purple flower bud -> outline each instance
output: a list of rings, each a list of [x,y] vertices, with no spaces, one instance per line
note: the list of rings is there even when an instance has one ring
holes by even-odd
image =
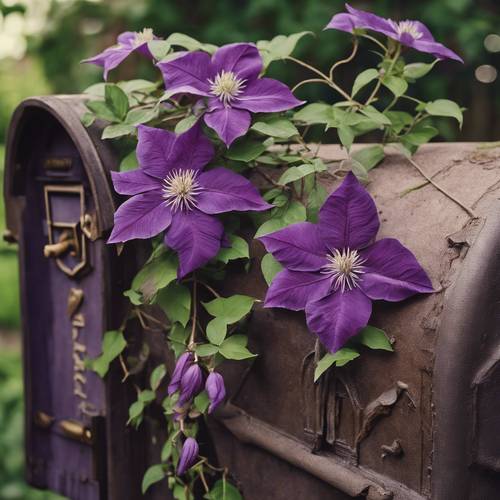
[[[193,354],[188,351],[181,355],[178,359],[168,387],[168,394],[169,396],[176,392],[179,388],[181,379],[188,367],[192,364],[193,360]]]
[[[182,376],[180,383],[180,395],[177,404],[180,407],[200,392],[203,384],[203,376],[202,371],[198,364],[191,364],[185,371]]]
[[[205,388],[208,394],[210,400],[210,404],[209,408],[208,413],[212,413],[216,409],[226,396],[226,393],[224,381],[222,375],[218,373],[213,371],[209,375],[206,381]]]
[[[199,447],[197,442],[194,438],[188,437],[185,441],[182,448],[180,458],[177,467],[176,475],[180,476],[182,475],[195,463],[199,453]]]

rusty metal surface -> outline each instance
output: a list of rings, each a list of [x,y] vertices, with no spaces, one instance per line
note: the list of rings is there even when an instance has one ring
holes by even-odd
[[[246,499],[345,500],[358,496],[375,499],[496,500],[500,485],[500,442],[496,430],[500,424],[500,351],[497,277],[500,265],[500,208],[495,204],[500,196],[500,148],[483,148],[476,144],[433,144],[423,147],[414,158],[428,175],[478,214],[473,221],[466,212],[430,185],[422,185],[422,177],[408,161],[388,149],[386,161],[370,173],[369,189],[380,211],[381,229],[378,237],[395,237],[412,250],[430,276],[438,293],[395,304],[376,303],[370,324],[383,328],[395,341],[395,353],[369,351],[343,369],[333,370],[317,384],[312,383],[316,339],[306,329],[303,314],[257,307],[249,323],[250,347],[261,355],[249,365],[228,362],[223,366],[231,399],[230,405],[209,421],[210,438],[202,444],[215,452],[221,465],[228,466]],[[144,468],[158,461],[162,433],[161,414],[152,410],[141,433],[124,428],[128,406],[134,397],[133,390],[121,383],[118,366],[112,369],[106,386],[109,498],[140,498],[139,485]],[[102,173],[86,163],[95,157],[83,152],[85,175],[89,176],[89,194],[95,198],[102,238],[106,237],[112,205],[106,170],[117,166],[111,150],[98,138],[99,128],[93,128],[85,141],[77,135],[87,133],[72,122],[68,124],[79,153],[91,147],[101,160]],[[100,278],[104,284],[101,297],[110,329],[118,324],[124,302],[115,298],[118,290],[126,289],[145,248],[141,246],[131,247],[119,258],[98,239],[104,260]],[[224,285],[223,293],[245,293],[263,299],[266,288],[258,263],[265,250],[255,240],[251,245],[251,267],[249,273],[237,265],[231,265],[231,277]],[[8,156],[6,195],[9,228],[17,238],[24,204],[19,194],[14,157]],[[166,359],[172,361],[158,335],[152,332],[146,336],[152,352],[147,369]],[[39,108],[70,106],[77,117],[82,111],[81,98],[52,98]],[[341,160],[346,154],[337,146],[321,146],[321,156]],[[10,135],[9,155],[19,146],[19,137],[33,129],[21,127]],[[166,498],[165,484],[152,487],[150,498]],[[34,278],[24,274],[24,297]],[[322,180],[330,191],[337,183],[325,176]],[[58,111],[55,118],[65,120],[64,112]],[[21,246],[23,260],[29,243]]]

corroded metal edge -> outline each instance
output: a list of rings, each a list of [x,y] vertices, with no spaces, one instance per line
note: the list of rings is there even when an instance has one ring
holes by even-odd
[[[314,454],[306,444],[259,419],[253,417],[233,404],[227,403],[216,415],[217,420],[235,436],[240,442],[250,444],[265,450],[277,457],[309,473],[352,497],[357,497],[361,496],[369,500],[423,500],[422,496],[398,483],[371,471],[358,467],[353,467],[332,454]]]
[[[473,461],[474,397],[473,385],[478,367],[480,373],[485,353],[486,341],[491,333],[499,328],[499,322],[490,314],[498,302],[498,278],[500,271],[500,203],[496,202],[490,209],[484,225],[470,249],[454,283],[447,292],[436,344],[433,397],[434,404],[432,492],[432,500],[448,500],[452,498],[470,498],[473,473],[471,466]]]

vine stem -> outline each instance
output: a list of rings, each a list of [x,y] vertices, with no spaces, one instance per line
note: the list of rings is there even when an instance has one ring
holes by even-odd
[[[371,36],[367,34],[361,34],[360,36],[369,40],[373,42],[383,49],[386,53],[387,50],[387,47],[382,43],[374,37]]]
[[[197,319],[197,282],[196,277],[197,276],[193,275],[193,281],[192,304],[193,309],[192,318],[192,325],[191,332],[188,345],[190,349],[194,349],[195,343],[195,338]],[[196,359],[196,353],[195,356]]]
[[[435,188],[452,201],[463,209],[467,214],[473,218],[477,218],[477,216],[473,210],[465,204],[461,202],[444,188],[437,183],[428,175],[424,172],[421,166],[410,157],[405,157],[414,168],[419,172],[421,176],[425,178],[427,182],[434,186]]]
[[[332,82],[333,80],[333,73],[335,69],[341,65],[348,63],[353,60],[356,55],[358,49],[359,43],[358,37],[354,37],[353,46],[353,48],[351,54],[346,58],[342,60],[338,61],[332,65],[329,71],[329,78]]]
[[[387,71],[384,75],[380,75],[378,79],[377,83],[371,94],[364,105],[367,106],[374,100],[376,95],[381,87],[383,78],[390,75],[394,67],[394,66],[398,59],[401,52],[401,44],[398,44],[395,54]]]
[[[335,90],[341,95],[349,102],[355,103],[349,94],[348,94],[324,73],[313,66],[312,66],[307,63],[292,56],[287,56],[285,59],[289,60],[308,69],[316,74],[321,77],[321,79],[325,81],[329,86]]]
[[[210,292],[217,298],[218,298],[222,297],[209,285],[205,282],[200,281],[199,283],[201,284]]]
[[[291,91],[293,93],[299,88],[303,85],[311,83],[322,83],[326,85],[330,86],[330,83],[323,79],[316,78],[312,78],[312,79],[303,80],[294,86]]]

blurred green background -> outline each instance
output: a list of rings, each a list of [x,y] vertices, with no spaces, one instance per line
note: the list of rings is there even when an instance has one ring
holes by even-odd
[[[188,1],[152,0],[0,0],[0,167],[3,171],[4,142],[10,115],[21,99],[30,95],[79,92],[101,78],[101,70],[89,65],[80,65],[79,61],[114,43],[119,32],[150,27],[161,37],[178,30],[206,42],[221,44],[237,41],[254,41],[305,30],[317,32],[317,38],[303,39],[297,50],[297,56],[323,68],[349,52],[350,38],[346,33],[322,30],[333,14],[344,10],[342,0],[195,0]],[[353,5],[393,19],[420,19],[429,27],[437,39],[459,53],[465,59],[465,66],[452,62],[441,62],[429,77],[419,80],[416,91],[424,100],[449,97],[467,108],[464,127],[460,132],[453,124],[443,125],[440,139],[485,141],[500,139],[500,99],[498,71],[500,67],[500,2],[496,0],[423,0],[416,2],[389,0],[353,1]],[[54,496],[27,488],[22,480],[22,389],[19,333],[19,315],[16,249],[1,241],[0,246],[0,499],[50,499]],[[112,80],[136,77],[157,78],[159,74],[143,59],[133,57],[111,75]],[[373,62],[375,56],[365,49],[348,68],[338,72],[339,83],[349,87],[357,71]],[[275,63],[270,73],[292,84],[308,76],[302,69],[290,63]],[[310,86],[300,89],[300,97],[329,100],[333,97],[322,87]],[[406,57],[410,61],[431,59],[410,51]],[[0,204],[0,231],[4,229],[3,204]]]

